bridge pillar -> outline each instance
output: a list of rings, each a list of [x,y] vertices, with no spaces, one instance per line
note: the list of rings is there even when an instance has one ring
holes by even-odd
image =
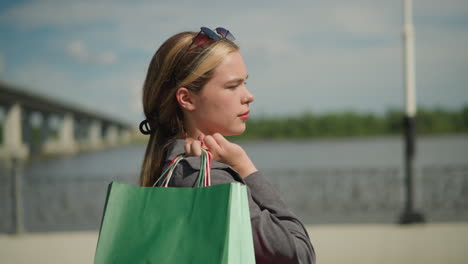
[[[8,110],[7,108],[3,128],[3,147],[5,154],[11,157],[22,158],[27,158],[29,155],[29,149],[27,145],[22,141],[22,134],[23,136],[22,127],[22,107],[18,104],[13,104]]]
[[[94,149],[100,149],[102,146],[102,136],[101,129],[102,131],[102,126],[100,121],[95,120],[93,121],[92,121],[88,129],[89,129],[88,136],[88,140],[89,148]]]
[[[106,143],[110,146],[114,146],[117,145],[118,141],[118,128],[115,126],[109,126],[106,132],[105,139]]]
[[[49,140],[44,146],[44,153],[54,154],[63,153],[74,153],[79,151],[79,148],[74,136],[74,122],[73,115],[69,113],[64,115],[58,128],[58,134],[57,139]]]
[[[131,134],[129,130],[127,129],[122,128],[120,131],[120,136],[119,141],[124,144],[126,144],[130,142],[131,138]]]
[[[73,153],[78,151],[78,146],[75,140],[74,133],[74,122],[72,114],[65,114],[65,115],[59,128],[58,135],[60,149],[61,153],[62,151],[68,153]]]

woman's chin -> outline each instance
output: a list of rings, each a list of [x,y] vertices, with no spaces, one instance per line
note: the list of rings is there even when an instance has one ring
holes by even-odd
[[[245,129],[246,129],[245,124],[244,125],[236,129],[233,129],[228,131],[224,131],[224,133],[219,133],[222,135],[226,137],[231,136],[237,136],[243,133],[244,133]]]

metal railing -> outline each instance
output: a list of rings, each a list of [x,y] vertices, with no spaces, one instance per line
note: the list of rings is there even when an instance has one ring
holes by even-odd
[[[404,178],[402,170],[396,167],[387,168],[331,168],[263,170],[264,174],[280,192],[283,198],[291,209],[306,224],[345,223],[397,223],[399,214],[404,206]],[[136,185],[137,175],[97,175],[93,177],[84,177],[80,175],[63,175],[59,178],[45,175],[28,178],[21,175],[21,162],[16,161],[0,170],[0,232],[7,232],[77,230],[97,230],[101,220],[105,197],[108,185],[112,180]],[[429,221],[468,221],[468,165],[455,165],[439,165],[417,168],[415,178],[415,208],[423,212]]]

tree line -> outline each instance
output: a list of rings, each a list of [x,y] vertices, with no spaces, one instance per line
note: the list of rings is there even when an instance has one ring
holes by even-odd
[[[255,139],[291,139],[351,137],[387,135],[397,135],[403,133],[403,127],[402,122],[404,114],[401,110],[391,109],[382,115],[371,113],[359,113],[350,111],[342,112],[319,114],[315,114],[311,112],[306,112],[297,116],[279,117],[274,116],[268,117],[252,118],[247,121],[247,129],[242,135],[229,137],[234,140]],[[450,110],[438,108],[419,108],[417,113],[416,122],[416,131],[418,135],[447,134],[468,133],[468,105],[467,105],[458,110]],[[33,138],[38,140],[40,136],[40,128],[34,128],[32,134]],[[3,142],[3,127],[0,122],[0,142]]]
[[[306,112],[297,116],[283,117],[264,117],[249,119],[247,122],[247,129],[242,135],[230,137],[235,140],[252,139],[282,139],[293,138],[297,139],[306,138],[349,137],[385,135],[395,135],[403,133],[403,120],[404,114],[401,110],[391,109],[382,115],[371,113],[359,113],[350,111],[333,113],[317,114],[310,112]],[[438,108],[420,108],[417,113],[416,120],[416,132],[419,135],[468,133],[468,104],[459,110],[450,110]]]

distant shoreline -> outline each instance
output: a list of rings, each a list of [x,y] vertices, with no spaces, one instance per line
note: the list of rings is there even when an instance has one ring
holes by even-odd
[[[257,118],[253,118],[247,121],[247,129],[242,135],[231,137],[234,139],[271,139],[294,138],[303,138],[307,139],[316,138],[332,138],[365,137],[395,135],[401,135],[403,132],[403,123],[404,113],[398,110],[390,110],[381,116],[374,113],[340,112],[335,113],[315,114],[311,112],[306,112],[300,115],[281,117],[268,116]],[[430,109],[420,108],[416,117],[416,135],[462,134],[468,133],[468,105],[458,110],[447,110],[436,108]]]
[[[228,137],[233,141],[266,140],[301,139],[305,140],[316,139],[330,139],[397,136],[403,133],[402,121],[405,113],[396,109],[390,109],[383,114],[348,111],[332,112],[320,114],[309,112],[288,116],[266,116],[254,117],[247,121],[247,129],[242,135]],[[416,136],[439,135],[461,135],[468,134],[468,104],[456,110],[450,110],[439,108],[428,108],[420,107],[415,118],[416,122]],[[142,135],[137,129],[137,123],[134,124],[135,129],[132,133],[130,144],[146,144],[150,136]],[[40,127],[33,127],[34,140],[41,140]],[[0,145],[3,141],[3,126],[0,122]],[[54,135],[55,131],[50,132]]]

